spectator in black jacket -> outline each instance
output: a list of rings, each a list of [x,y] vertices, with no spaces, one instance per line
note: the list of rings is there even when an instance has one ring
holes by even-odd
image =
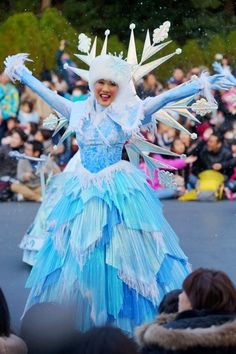
[[[200,268],[189,275],[183,282],[183,291],[179,297],[179,312],[173,320],[173,314],[166,318],[166,323],[159,324],[157,320],[151,323],[139,327],[136,331],[137,339],[143,354],[236,354],[236,291],[234,285],[224,272]]]
[[[213,133],[209,138],[206,143],[203,141],[201,141],[192,153],[192,155],[197,156],[197,160],[192,170],[193,174],[197,176],[201,172],[207,170],[215,169],[216,171],[215,165],[219,166],[220,163],[222,168],[218,169],[220,172],[228,177],[232,174],[232,167],[227,164],[232,158],[232,154],[230,150],[224,145],[222,137],[216,133]]]
[[[10,151],[18,151],[22,153],[24,149],[24,143],[26,142],[27,138],[26,134],[24,133],[22,129],[18,128],[17,128],[12,131],[8,145],[4,145],[0,146],[0,178],[5,177],[9,177],[16,178],[17,168],[17,160],[10,157],[9,154]]]

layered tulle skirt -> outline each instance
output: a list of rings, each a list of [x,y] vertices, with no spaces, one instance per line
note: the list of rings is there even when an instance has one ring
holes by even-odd
[[[108,323],[112,323],[127,332],[132,332],[134,327],[152,319],[156,316],[158,305],[166,292],[181,287],[183,280],[190,270],[187,258],[179,246],[177,236],[165,219],[162,212],[162,207],[156,196],[156,192],[147,184],[145,175],[126,161],[122,161],[95,174],[90,173],[81,166],[76,173],[63,173],[63,192],[47,218],[47,240],[38,255],[34,266],[27,282],[27,287],[32,287],[26,306],[26,310],[35,303],[49,301],[62,303],[74,306],[77,320],[77,327],[81,330],[85,330],[93,326]]]

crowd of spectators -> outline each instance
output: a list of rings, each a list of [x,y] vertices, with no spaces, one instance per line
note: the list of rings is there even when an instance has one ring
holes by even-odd
[[[118,328],[110,325],[95,327],[83,333],[79,332],[76,328],[75,313],[79,314],[79,310],[73,312],[73,306],[54,303],[41,303],[33,305],[23,316],[19,336],[15,335],[11,329],[10,317],[7,303],[3,293],[0,288],[0,353],[29,354],[136,354],[199,354],[234,354],[236,350],[236,290],[231,280],[224,272],[210,269],[199,268],[188,275],[183,282],[182,289],[173,290],[165,295],[161,302],[157,311],[157,316],[152,322],[139,324],[132,336],[128,336]],[[83,314],[83,309],[81,309],[81,317]]]
[[[214,200],[225,198],[232,200],[236,198],[236,88],[232,88],[228,91],[218,91],[212,92],[218,105],[218,110],[204,117],[196,116],[201,123],[196,124],[182,116],[177,116],[174,118],[191,133],[196,133],[198,138],[194,141],[187,133],[180,131],[168,126],[161,122],[157,124],[155,132],[152,132],[148,129],[143,129],[143,133],[146,139],[152,143],[156,144],[180,155],[186,155],[186,158],[176,158],[154,154],[150,155],[155,159],[169,165],[175,176],[175,184],[174,188],[165,188],[160,185],[158,181],[158,172],[153,179],[148,180],[151,186],[156,189],[160,199],[175,198],[182,200]],[[197,67],[185,72],[180,68],[175,68],[171,77],[165,84],[158,82],[153,72],[146,76],[137,88],[138,95],[143,99],[149,96],[153,96],[157,95],[167,88],[170,89],[182,84],[188,80],[194,75],[199,76],[205,68]],[[228,58],[223,56],[220,60],[225,72],[234,70],[230,67]],[[143,161],[140,166],[148,175],[148,170]]]
[[[189,135],[166,125],[162,122],[158,123],[154,132],[144,128],[142,132],[148,141],[182,155],[186,154],[187,158],[174,159],[159,155],[150,156],[169,165],[173,170],[175,182],[174,188],[165,188],[159,184],[157,171],[154,179],[148,179],[151,186],[156,189],[159,198],[178,198],[182,200],[214,200],[223,198],[236,199],[236,88],[232,88],[227,92],[213,92],[219,107],[217,111],[204,117],[198,117],[202,124],[195,125],[185,117],[176,115],[174,118],[192,133],[197,133],[197,140],[191,140]],[[50,155],[52,161],[51,172],[56,173],[61,172],[78,148],[76,142],[75,136],[66,139],[62,144],[57,145],[63,132],[58,133],[54,136],[52,131],[43,127],[43,121],[52,112],[51,108],[27,87],[20,85],[16,87],[3,72],[0,76],[0,200],[25,200],[40,201],[42,197],[39,177],[35,168],[36,163],[32,161],[18,162],[8,155],[10,151],[17,151],[31,157],[38,157],[42,154]],[[52,72],[44,71],[40,78],[46,86],[72,101],[85,100],[89,94],[88,84],[69,70],[64,70],[64,63],[76,67],[66,50],[66,41],[62,40],[55,56],[55,70]],[[138,96],[142,99],[151,96],[155,96],[167,89],[173,88],[184,83],[194,75],[199,76],[205,68],[195,67],[187,72],[180,68],[175,68],[170,78],[165,82],[160,82],[154,73],[150,73],[139,82],[136,88]],[[228,59],[224,57],[220,60],[225,70],[231,70]],[[144,162],[140,161],[140,166],[149,174]],[[127,158],[124,153],[123,158]]]

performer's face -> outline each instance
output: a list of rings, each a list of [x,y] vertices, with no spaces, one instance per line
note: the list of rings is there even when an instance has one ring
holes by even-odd
[[[102,80],[98,80],[95,84],[95,95],[97,102],[103,106],[107,107],[108,106],[114,101],[117,95],[118,91],[118,85],[114,82],[108,80],[100,79]]]

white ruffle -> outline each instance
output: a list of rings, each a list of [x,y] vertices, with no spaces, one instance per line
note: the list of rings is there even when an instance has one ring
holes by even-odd
[[[80,183],[81,189],[87,189],[92,184],[101,189],[104,182],[108,184],[109,184],[113,183],[114,179],[114,174],[118,171],[123,171],[127,173],[131,173],[133,171],[134,167],[128,162],[124,160],[122,160],[118,162],[107,167],[96,173],[92,173],[86,169],[85,169],[83,165],[81,163],[76,172],[76,178],[78,178]]]

